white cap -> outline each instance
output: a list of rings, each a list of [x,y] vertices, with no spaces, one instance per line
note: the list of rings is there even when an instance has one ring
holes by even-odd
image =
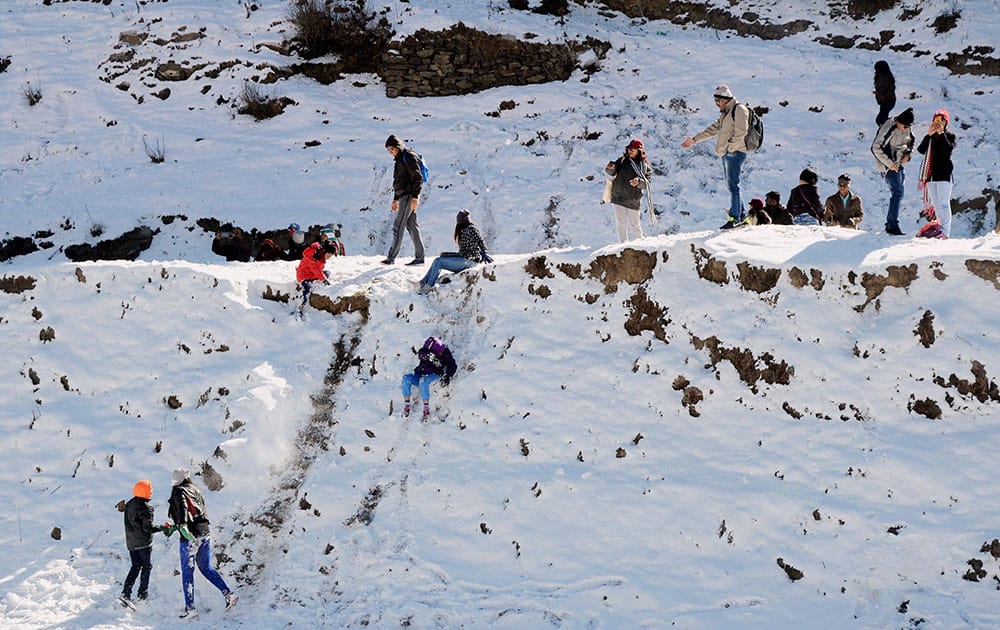
[[[171,479],[173,487],[179,485],[189,478],[189,472],[186,468],[180,467],[173,471]]]
[[[720,84],[715,88],[714,97],[719,98],[732,99],[734,97],[728,85],[724,84]]]

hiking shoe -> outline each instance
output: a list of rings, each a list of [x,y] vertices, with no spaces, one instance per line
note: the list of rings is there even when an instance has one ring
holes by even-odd
[[[386,265],[393,265],[395,260],[387,258],[383,260],[382,259],[381,264]]]
[[[226,604],[225,608],[227,611],[231,609],[236,606],[239,600],[239,597],[230,591],[224,594]]]
[[[745,219],[734,219],[733,217],[729,217],[727,223],[724,224],[719,228],[724,230],[729,229],[735,228],[741,226],[745,224]]]
[[[415,259],[405,264],[408,266],[414,266],[423,265],[425,262],[423,258],[419,258],[421,259]]]
[[[423,295],[429,293],[432,289],[432,285],[424,284],[426,283],[421,283],[416,293]]]
[[[423,409],[422,420],[427,420],[430,416],[430,411],[429,406],[425,405]]]
[[[903,236],[904,234],[897,225],[896,227],[886,227],[885,232],[889,235],[899,236]]]
[[[192,607],[193,608],[185,608],[184,612],[178,618],[189,620],[197,620],[198,616],[196,609]]]
[[[137,596],[137,600],[140,601],[144,601],[147,599],[148,595],[147,593],[139,593]]]
[[[409,403],[404,404],[403,415],[404,418],[409,417],[411,411],[411,407]]]

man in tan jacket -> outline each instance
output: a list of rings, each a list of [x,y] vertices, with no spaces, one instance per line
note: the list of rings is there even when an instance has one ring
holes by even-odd
[[[862,199],[850,189],[851,179],[847,173],[838,176],[838,191],[826,199],[824,207],[823,222],[828,225],[856,229],[863,218],[863,212]]]
[[[746,136],[748,131],[749,117],[747,107],[736,100],[727,85],[719,85],[715,90],[713,97],[720,114],[719,119],[694,136],[685,138],[681,145],[685,149],[699,142],[715,137],[716,141],[715,152],[722,160],[724,174],[730,195],[730,204],[727,223],[720,227],[727,229],[743,224],[745,216],[740,194],[740,170],[747,155]]]

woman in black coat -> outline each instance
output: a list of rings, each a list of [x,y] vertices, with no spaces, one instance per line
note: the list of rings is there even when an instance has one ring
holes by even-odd
[[[887,121],[891,112],[894,108],[896,104],[896,96],[895,92],[896,86],[894,77],[887,62],[883,61],[879,61],[874,64],[874,88],[875,100],[879,107],[879,112],[875,120],[877,126],[880,126]]]

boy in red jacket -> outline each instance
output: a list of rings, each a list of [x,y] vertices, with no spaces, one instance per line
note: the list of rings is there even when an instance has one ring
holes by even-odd
[[[338,254],[337,244],[325,239],[313,243],[306,248],[297,269],[296,279],[303,291],[302,301],[297,311],[301,317],[308,301],[313,282],[319,281],[329,285],[329,271],[324,269],[327,258]]]

